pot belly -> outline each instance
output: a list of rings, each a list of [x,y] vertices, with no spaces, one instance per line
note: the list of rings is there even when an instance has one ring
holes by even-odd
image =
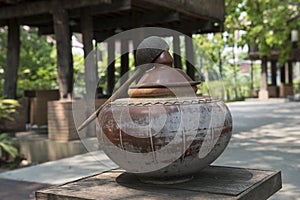
[[[113,104],[102,111],[98,118],[101,128],[98,134],[99,141],[102,145],[106,154],[121,167],[127,171],[138,175],[142,180],[151,182],[160,181],[164,182],[168,180],[172,182],[175,181],[188,179],[195,173],[212,163],[224,150],[230,140],[232,127],[232,120],[230,112],[223,102],[215,100],[208,102],[181,103],[159,105],[154,103],[146,104],[141,104],[135,103],[128,106],[123,106],[117,104]]]

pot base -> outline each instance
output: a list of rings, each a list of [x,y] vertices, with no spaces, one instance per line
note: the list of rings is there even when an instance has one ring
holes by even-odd
[[[183,183],[192,180],[194,178],[191,174],[191,176],[186,176],[174,177],[158,178],[159,177],[154,178],[142,177],[138,177],[139,181],[143,182],[143,183],[163,185],[164,184],[174,184]]]

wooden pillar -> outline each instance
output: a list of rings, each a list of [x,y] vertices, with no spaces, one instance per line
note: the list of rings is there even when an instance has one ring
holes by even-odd
[[[251,81],[250,85],[251,93],[253,92],[254,88],[254,71],[253,64],[253,60],[250,60],[251,64],[250,62],[250,83]]]
[[[4,81],[3,96],[4,98],[15,99],[16,97],[17,81],[18,67],[19,63],[20,45],[20,30],[19,23],[17,19],[11,19],[10,21],[9,19],[8,34],[7,53],[5,71]]]
[[[261,70],[261,82],[259,94],[259,99],[265,100],[269,98],[269,94],[267,88],[267,57],[265,56],[264,55],[262,59]]]
[[[261,68],[262,66],[261,73],[261,77],[262,75],[261,80],[261,89],[266,90],[267,88],[267,59],[265,55],[262,59],[262,61]]]
[[[180,50],[180,40],[179,35],[174,35],[173,38],[173,55],[174,63],[174,67],[181,69],[182,69],[181,53]]]
[[[112,95],[115,84],[115,41],[113,41],[109,40],[108,45],[108,65],[109,63],[107,70],[107,93],[109,96]]]
[[[271,84],[274,86],[278,85],[277,84],[277,78],[276,80],[277,76],[277,62],[275,61],[271,61],[271,81],[272,79]]]
[[[293,65],[292,61],[288,61],[288,81],[289,85],[293,85]]]
[[[121,73],[120,71],[121,77],[121,84],[123,84],[128,78],[128,73],[127,73],[129,70],[129,54],[128,49],[129,43],[128,45],[128,40],[123,39],[122,41],[121,39]]]
[[[71,47],[70,36],[69,19],[67,11],[63,9],[60,0],[52,0],[53,19],[54,29],[56,39],[57,51],[57,65],[58,79],[60,94],[60,98],[63,99],[71,98],[72,94],[73,86],[73,72]]]
[[[285,67],[285,63],[284,65],[280,67],[280,79],[282,84],[285,84],[286,83],[286,79],[285,76],[286,78],[285,70],[286,72]]]
[[[93,99],[95,98],[95,93],[97,86],[98,76],[98,72],[95,54],[93,51],[93,43],[92,45],[93,37],[93,19],[91,15],[90,14],[90,9],[88,8],[83,8],[81,11],[81,27],[83,42],[84,48],[83,46],[85,61],[84,60],[85,70],[85,83],[86,91],[88,98]]]
[[[143,40],[145,37],[144,31],[143,30],[139,30],[134,36],[132,42],[133,42],[134,52],[133,51],[134,55],[134,63],[135,67],[137,66],[136,59],[136,50],[138,46]]]
[[[84,56],[85,60],[84,61],[84,75],[86,94],[86,99],[89,103],[86,104],[91,106],[86,108],[86,115],[89,116],[93,113],[95,109],[94,106],[92,106],[95,100],[95,97],[97,89],[98,73],[98,69],[96,61],[96,55],[94,51],[93,53],[93,31],[94,33],[93,26],[93,18],[90,14],[90,9],[87,7],[81,9],[80,23],[81,27],[83,44]],[[86,131],[86,135],[89,136],[95,136],[96,134],[96,124],[93,122],[88,125]]]
[[[192,39],[192,34],[187,34],[189,35],[185,36],[185,40],[186,56],[186,70],[187,74],[191,77],[192,80],[195,80],[195,76],[194,59],[194,52],[193,43],[191,37]]]

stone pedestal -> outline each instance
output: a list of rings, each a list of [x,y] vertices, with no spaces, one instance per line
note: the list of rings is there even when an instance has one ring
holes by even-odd
[[[133,199],[138,200],[153,199],[172,200],[191,199],[242,199],[247,200],[258,199],[262,200],[268,198],[282,187],[281,175],[280,171],[272,171],[215,166],[210,166],[205,169],[194,176],[192,180],[184,183],[160,185],[142,183],[132,174],[125,173],[121,170],[114,170],[82,179],[59,186],[52,187],[48,189],[41,190],[36,193],[36,200],[71,200],[76,199],[80,200],[101,199]]]
[[[91,113],[87,112],[87,103],[83,100],[76,100],[74,101],[52,101],[48,102],[48,138],[51,140],[67,141],[77,139],[79,139],[79,135],[78,135],[74,121],[74,114],[81,119],[76,119],[76,125],[80,125]],[[95,99],[95,108],[93,108],[93,111],[103,104],[107,99],[103,98],[104,99]],[[88,133],[89,129],[80,132],[81,138],[86,137],[91,137],[95,136]],[[92,123],[93,127],[96,125]]]
[[[47,125],[47,105],[48,101],[58,100],[59,98],[59,91],[57,90],[36,90],[32,91],[25,91],[25,97],[29,97],[30,111],[30,124],[32,125],[36,125],[40,126]]]
[[[260,90],[258,96],[260,101],[261,100],[268,100],[269,98],[269,92],[266,90]]]
[[[77,133],[73,118],[72,109],[72,101],[52,101],[48,102],[48,138],[51,140],[69,141],[70,140],[78,139],[79,137]]]

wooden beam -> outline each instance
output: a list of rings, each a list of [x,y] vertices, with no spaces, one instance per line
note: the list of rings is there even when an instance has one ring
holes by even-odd
[[[39,26],[44,24],[45,25],[52,25],[53,23],[53,18],[51,14],[49,13],[45,14],[37,15],[33,16],[23,17],[20,19],[20,23],[23,25],[34,26]]]
[[[129,51],[128,53],[129,45],[128,40],[123,40],[125,39],[121,40],[121,74],[120,72],[121,76],[121,86],[126,80],[127,82],[128,77],[128,73],[127,73],[129,70]]]
[[[261,70],[261,81],[260,90],[267,90],[267,57],[265,56],[262,57]]]
[[[17,78],[19,61],[20,47],[20,31],[19,22],[15,19],[11,19],[10,21],[9,19],[8,34],[8,43],[7,54],[5,70],[4,83],[3,97],[5,98],[14,99],[16,98]]]
[[[70,37],[69,20],[67,11],[63,8],[60,0],[52,0],[53,15],[54,29],[55,33],[57,50],[57,63],[58,79],[60,94],[60,98],[63,99],[69,98],[72,96],[73,84],[73,67],[71,61],[72,60],[71,55],[71,44]]]
[[[91,15],[89,7],[86,7],[81,9],[81,14],[80,23],[82,35],[84,55],[84,70],[85,68],[84,74],[86,93],[86,100],[89,101],[94,101],[95,99],[97,88],[98,82],[97,84],[98,78],[98,68],[96,58],[96,54],[93,50],[93,18]],[[87,130],[87,136],[95,136],[96,128],[96,124],[92,123],[88,125]],[[92,106],[88,106],[86,110],[87,117],[88,116],[89,116],[94,112],[94,108]]]
[[[281,83],[285,84],[286,82],[286,67],[284,63],[280,68],[280,79]]]
[[[94,54],[93,50],[93,46],[92,42],[93,38],[93,19],[91,15],[90,14],[90,9],[88,8],[84,8],[83,7],[80,21],[83,40],[84,49],[84,53],[85,61],[84,59],[85,69],[85,84],[87,95],[89,99],[94,99],[94,97],[97,85],[98,77],[98,72],[95,54]]]
[[[116,13],[122,11],[130,10],[132,7],[132,1],[130,0],[111,0],[111,3],[109,4],[103,4],[99,6],[96,5],[91,7],[91,14],[94,15],[107,14],[112,13]],[[72,16],[73,18],[73,15]]]
[[[293,62],[292,61],[288,61],[288,83],[292,85],[293,83]]]
[[[161,9],[166,8],[171,10],[175,10],[181,14],[197,19],[204,19],[217,21],[224,22],[225,20],[225,1],[223,0],[208,0],[210,1],[204,0],[163,0],[165,1],[157,0],[133,0],[133,6],[136,6],[146,8],[150,8],[154,6]]]
[[[37,15],[51,12],[51,6],[49,6],[49,3],[51,2],[44,0],[46,1],[38,1],[25,3],[7,7],[1,7],[0,10],[0,19],[20,18],[28,16]]]
[[[135,28],[142,26],[152,26],[156,24],[160,24],[179,21],[180,17],[178,13],[176,12],[172,12],[164,13],[160,12],[157,12],[153,13],[147,13],[139,16],[139,19],[137,19],[132,15],[118,17],[112,18],[106,18],[100,17],[95,20],[101,22],[102,23],[96,23],[95,26],[95,30],[100,32],[100,31],[104,30],[122,28],[126,29]]]
[[[98,42],[102,42],[108,38],[114,35],[116,33],[112,30],[107,30],[109,31],[105,31],[97,32],[99,31],[94,31],[94,39]]]
[[[110,18],[106,17],[98,17],[93,20],[96,22],[102,22],[94,24],[95,39],[98,41],[103,41],[108,37],[114,35],[115,29],[120,28],[123,30],[126,30],[143,26],[155,26],[175,30],[185,34],[194,33],[192,34],[218,32],[222,31],[222,27],[218,26],[214,26],[213,22],[209,21],[200,20],[196,21],[183,21],[178,13],[174,12],[162,13],[153,13],[154,18],[149,14],[143,14],[139,15],[138,19],[135,19],[134,15]],[[53,26],[42,26],[38,28],[40,34],[53,34]],[[76,26],[71,29],[75,32],[81,32]],[[172,34],[165,33],[165,36],[171,36]]]
[[[166,28],[168,28],[179,31],[180,32],[186,34],[200,34],[205,33],[220,32],[222,29],[221,30],[220,26],[215,26],[214,27],[213,22],[205,20],[198,20],[196,21],[180,21],[180,23],[167,24]]]
[[[114,13],[131,9],[131,0],[111,0],[111,4],[101,4],[101,6],[96,5],[89,8],[90,10],[89,14],[93,16],[96,15],[106,14],[110,13]],[[49,26],[41,25],[39,25],[39,34],[44,35],[51,34],[55,33],[52,25],[50,24]],[[69,18],[73,18],[73,19],[82,17],[81,16],[81,9],[75,9],[69,11]],[[100,26],[102,26],[102,27],[108,24],[110,23],[107,23],[103,25],[102,24],[104,19],[103,18],[100,18],[93,20],[97,22],[101,21]],[[72,27],[76,29],[73,30],[73,32],[81,32],[79,28],[77,27]],[[103,37],[97,39],[98,41],[102,41],[108,37],[104,37],[104,39],[102,39]],[[105,35],[109,35],[110,36],[114,34],[103,34]],[[101,31],[103,30],[99,31],[97,32],[103,32]]]
[[[181,53],[180,50],[180,42],[179,35],[174,35],[173,38],[173,52],[174,66],[177,68],[182,69]]]
[[[272,79],[271,83],[272,82],[271,84],[275,86],[277,85],[277,61],[273,60],[272,62],[271,60],[271,81]]]
[[[191,77],[192,80],[195,80],[195,73],[194,62],[195,64],[194,57],[194,50],[193,43],[191,37],[192,39],[192,34],[190,34],[185,36],[185,42],[186,64],[186,70],[187,74]]]
[[[31,16],[48,13],[53,13],[57,11],[53,10],[52,11],[52,7],[48,5],[52,2],[48,0],[43,0],[45,1],[38,1],[28,2],[20,4],[17,4],[13,6],[4,6],[0,8],[0,19],[20,18],[24,17]],[[84,7],[93,6],[101,4],[107,4],[111,3],[111,0],[88,0],[90,1],[74,0],[71,1],[67,0],[61,0],[60,4],[62,8],[67,10],[72,9]]]
[[[109,40],[108,43],[108,60],[107,77],[107,95],[111,96],[113,94],[113,90],[115,85],[115,41]]]

